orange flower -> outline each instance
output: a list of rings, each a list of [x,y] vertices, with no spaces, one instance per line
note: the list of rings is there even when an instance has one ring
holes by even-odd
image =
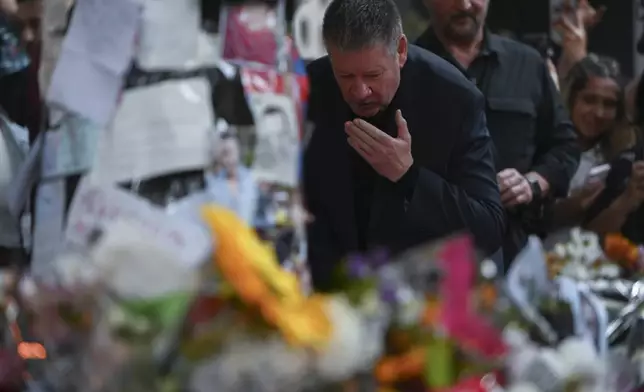
[[[422,375],[423,370],[426,362],[426,349],[421,347],[411,349],[406,353],[399,356],[383,358],[376,367],[375,374],[377,381],[382,384],[390,384]]]
[[[637,263],[639,256],[639,248],[621,234],[609,234],[605,236],[604,245],[604,254],[610,259],[616,262],[622,263],[623,266],[627,268],[633,268]]]
[[[302,293],[295,275],[282,269],[279,265],[274,250],[262,242],[255,233],[231,211],[217,206],[204,207],[202,212],[203,218],[209,225],[215,237],[215,252],[213,259],[221,275],[237,295],[246,305],[256,307],[265,321],[279,329],[287,341],[292,344],[318,348],[328,341],[333,330],[326,312],[327,299],[323,297],[306,298]]]

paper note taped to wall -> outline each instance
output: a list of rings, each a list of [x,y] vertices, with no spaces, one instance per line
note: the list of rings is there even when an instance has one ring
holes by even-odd
[[[93,234],[110,223],[119,220],[129,220],[147,230],[158,239],[159,243],[177,254],[181,261],[192,267],[200,265],[210,250],[210,239],[206,230],[193,221],[176,216],[169,216],[164,211],[141,198],[131,193],[109,185],[98,185],[91,182],[88,178],[84,178],[77,189],[69,209],[67,227],[65,233],[65,239],[74,245],[88,245]]]
[[[147,87],[136,88],[125,93],[111,128],[101,134],[92,178],[101,182],[118,182],[144,179],[170,173],[199,168],[206,166],[210,158],[208,144],[208,130],[214,123],[208,82],[202,78],[170,81]]]
[[[64,41],[61,53],[52,76],[51,83],[47,97],[48,101],[80,114],[101,125],[106,125],[114,114],[119,94],[123,85],[123,76],[130,66],[134,55],[135,38],[140,24],[141,6],[132,0],[78,0],[75,6],[70,28]]]
[[[137,65],[143,69],[150,70],[185,69],[197,65],[199,45],[201,17],[199,0],[156,0],[145,2],[141,32],[137,54]]]
[[[165,174],[205,167],[209,162],[208,131],[214,124],[209,83],[203,77],[185,80],[169,81],[147,87],[136,88],[125,93],[111,128],[101,133],[92,178],[97,181],[110,183],[145,179]]]

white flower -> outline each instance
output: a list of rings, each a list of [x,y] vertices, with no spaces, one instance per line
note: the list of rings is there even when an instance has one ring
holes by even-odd
[[[91,257],[93,264],[100,272],[101,277],[115,293],[124,298],[151,298],[175,292],[195,290],[198,282],[197,271],[181,263],[176,255],[167,249],[154,238],[149,232],[130,222],[119,220],[107,227],[102,237],[93,250]]]
[[[243,339],[231,340],[225,348],[212,360],[207,361],[197,367],[193,373],[190,383],[192,392],[236,392],[260,388],[264,392],[279,392],[287,390],[298,390],[307,377],[310,362],[307,353],[303,350],[290,347],[281,338],[275,337],[267,340]]]
[[[620,277],[621,273],[621,269],[618,265],[614,264],[602,264],[596,271],[596,277],[610,279],[616,279]]]
[[[593,384],[603,376],[604,364],[600,359],[591,341],[582,338],[574,337],[570,337],[563,341],[558,348],[559,356],[566,365],[569,370],[568,376],[578,379],[585,383]]]
[[[397,322],[402,325],[417,325],[421,319],[425,306],[424,302],[419,299],[411,289],[407,288],[400,288],[397,292],[399,306],[396,310],[396,314]]]
[[[571,261],[565,264],[561,271],[559,275],[569,277],[575,280],[587,280],[591,278],[591,274],[587,266],[576,259],[575,261]]]
[[[92,285],[100,280],[100,272],[90,263],[86,257],[78,253],[68,252],[70,253],[64,253],[55,259],[53,264],[54,272],[59,281],[63,286],[70,287],[87,284],[88,285]]]
[[[513,350],[523,348],[527,346],[531,346],[532,344],[527,333],[523,330],[517,327],[512,325],[508,325],[503,329],[502,334],[504,342]]]
[[[353,309],[347,300],[341,296],[335,296],[330,299],[327,309],[333,326],[333,333],[324,351],[319,353],[315,362],[315,369],[321,378],[330,382],[342,381],[369,367],[381,351],[381,337],[380,333],[375,334],[369,330],[366,320],[361,317],[360,313]]]

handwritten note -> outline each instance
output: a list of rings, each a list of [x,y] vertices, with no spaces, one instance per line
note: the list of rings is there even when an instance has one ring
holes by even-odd
[[[157,0],[146,2],[143,12],[143,20],[137,55],[137,63],[142,69],[151,70],[176,69],[187,68],[197,65],[196,61],[198,56],[201,18],[199,0]]]
[[[138,179],[143,179],[163,174],[204,167],[209,163],[208,130],[214,123],[208,82],[203,77],[178,81],[170,81],[147,87],[138,88],[125,93],[111,129],[101,133],[92,177],[97,181],[110,183]]]
[[[87,245],[91,234],[96,230],[100,230],[110,223],[120,219],[132,221],[146,229],[171,251],[174,251],[181,260],[191,267],[200,265],[207,256],[211,246],[209,235],[203,228],[193,221],[175,216],[169,216],[161,209],[129,192],[110,186],[102,186],[92,183],[88,178],[84,178],[79,185],[69,210],[65,239],[73,244],[81,245]]]
[[[250,95],[250,105],[252,109],[256,125],[257,141],[252,169],[254,175],[260,181],[275,183],[292,187],[296,186],[298,181],[299,145],[299,131],[294,101],[289,96],[270,93],[256,93]]]
[[[65,208],[65,180],[61,178],[51,181],[46,181],[40,184],[37,191],[35,210],[35,224],[33,237],[32,258],[32,272],[37,275],[48,272],[50,265],[55,256],[62,250],[63,238],[63,227]]]
[[[66,38],[63,44],[64,48],[87,55],[89,59],[110,71],[116,74],[121,74],[128,69],[134,54],[135,37],[140,24],[141,8],[139,4],[132,0],[76,0],[70,28]]]
[[[131,0],[111,0],[107,2],[100,0],[78,0],[76,4],[69,31],[64,41],[61,54],[53,73],[47,99],[52,103],[78,113],[102,125],[108,124],[115,110],[119,93],[123,84],[124,73],[128,70],[134,54],[135,37],[140,21],[140,5]]]
[[[44,149],[41,170],[41,174],[43,178],[49,178],[79,174],[90,169],[93,162],[97,148],[98,140],[101,129],[94,123],[90,121],[74,115],[68,115],[62,119],[61,123],[57,128],[46,133],[44,144]]]

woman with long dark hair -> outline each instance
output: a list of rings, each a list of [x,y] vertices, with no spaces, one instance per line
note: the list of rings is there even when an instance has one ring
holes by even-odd
[[[569,197],[556,202],[552,211],[552,223],[554,228],[583,224],[587,217],[587,211],[604,189],[601,178],[593,178],[593,169],[614,159],[617,154],[633,144],[633,135],[628,128],[622,127],[625,122],[624,105],[624,94],[619,82],[619,67],[616,61],[608,58],[590,54],[571,68],[562,84],[562,93],[569,110],[578,138],[579,146],[582,152],[579,166],[570,184]]]

